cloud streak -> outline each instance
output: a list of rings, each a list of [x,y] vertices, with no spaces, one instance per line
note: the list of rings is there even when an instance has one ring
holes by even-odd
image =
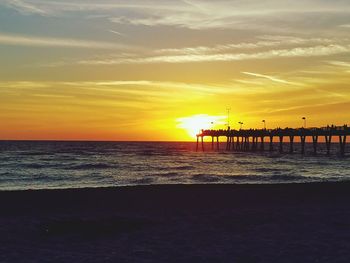
[[[19,0],[5,0],[4,4],[8,7],[12,8],[21,13],[26,14],[30,13],[34,14],[45,15],[48,13],[45,10],[38,7],[27,2],[26,2]]]
[[[212,94],[222,94],[234,91],[231,86],[217,85],[209,85],[197,83],[191,83],[177,82],[165,81],[143,80],[116,80],[114,81],[91,81],[61,82],[54,82],[46,81],[48,82],[22,81],[16,81],[0,82],[0,88],[7,89],[44,89],[56,86],[65,87],[77,88],[89,90],[97,90],[101,91],[133,93],[145,89],[144,91],[151,93],[153,92],[158,93],[162,90],[180,90],[209,95]]]
[[[302,85],[299,83],[291,82],[278,78],[274,76],[272,76],[261,74],[249,72],[242,72],[243,74],[259,78],[262,78],[270,80],[270,81],[284,84],[293,85]]]
[[[59,38],[39,37],[32,36],[14,35],[4,34],[0,33],[0,45],[28,46],[37,47],[53,47],[76,48],[99,49],[128,49],[129,47],[119,44],[115,44],[110,42],[94,41],[87,40]]]
[[[328,63],[335,66],[350,68],[350,62],[338,61],[329,61]]]
[[[350,24],[342,24],[344,25],[340,25],[338,26],[342,28],[346,28],[350,29]]]
[[[211,47],[207,46],[187,47],[183,48],[179,48],[161,49],[156,51],[157,54],[187,55],[196,55],[216,53],[220,53],[235,50],[248,50],[253,49],[268,48],[286,45],[299,45],[326,44],[332,44],[336,42],[332,39],[324,38],[304,38],[289,36],[261,36],[257,38],[263,40],[256,42],[235,43],[222,45],[218,45]]]
[[[125,36],[125,34],[123,34],[117,31],[113,30],[108,30],[108,32],[121,36]]]
[[[175,55],[153,56],[143,57],[121,58],[114,59],[114,58],[99,60],[98,59],[92,60],[83,60],[78,62],[78,64],[85,65],[105,65],[128,64],[142,64],[165,63],[187,63],[210,62],[228,62],[233,61],[256,60],[268,59],[285,58],[310,57],[326,56],[346,53],[350,52],[350,45],[340,45],[332,44],[330,45],[321,45],[310,47],[299,47],[288,49],[277,49],[252,53],[240,53],[206,54]]]

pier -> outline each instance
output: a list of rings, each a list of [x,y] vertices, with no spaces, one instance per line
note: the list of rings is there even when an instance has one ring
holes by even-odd
[[[350,129],[347,125],[341,126],[335,126],[331,126],[316,128],[294,128],[258,129],[246,129],[234,130],[229,128],[226,130],[202,130],[197,136],[196,150],[198,151],[201,143],[201,150],[205,152],[204,141],[204,137],[211,137],[211,150],[220,150],[220,137],[224,137],[226,141],[225,151],[263,151],[267,150],[271,152],[277,150],[281,153],[285,152],[284,145],[284,139],[289,138],[289,146],[288,153],[294,153],[295,138],[300,138],[301,150],[300,149],[301,154],[305,154],[305,148],[308,137],[312,143],[313,153],[317,155],[317,150],[319,142],[319,138],[323,136],[326,147],[326,154],[330,155],[331,151],[332,139],[336,137],[339,139],[339,151],[341,156],[345,155],[346,138],[350,135]],[[274,149],[274,142],[278,142],[278,149]]]

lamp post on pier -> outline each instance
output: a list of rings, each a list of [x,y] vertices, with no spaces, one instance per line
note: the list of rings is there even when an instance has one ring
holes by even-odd
[[[230,112],[231,108],[228,107],[226,110],[227,110],[227,125],[229,131],[230,128]]]
[[[304,120],[304,124],[303,128],[306,128],[306,117],[302,117],[303,122]]]
[[[266,120],[262,120],[262,121],[264,124],[264,130],[266,130]]]
[[[240,131],[242,128],[243,122],[238,122],[239,125],[240,123]]]

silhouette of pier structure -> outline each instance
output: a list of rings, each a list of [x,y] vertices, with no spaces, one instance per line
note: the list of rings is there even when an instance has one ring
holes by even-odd
[[[316,128],[299,128],[295,129],[291,128],[263,129],[247,129],[233,130],[229,128],[226,130],[202,130],[201,133],[197,134],[197,139],[196,150],[199,151],[199,144],[200,142],[202,151],[205,151],[204,142],[204,137],[211,137],[211,150],[220,150],[220,137],[226,137],[226,151],[263,151],[267,150],[271,152],[274,151],[274,138],[277,137],[279,143],[277,148],[280,153],[284,153],[284,139],[289,137],[289,153],[295,153],[294,146],[295,138],[300,138],[301,150],[301,154],[305,154],[305,149],[307,137],[311,138],[313,149],[313,153],[317,155],[317,150],[320,136],[321,137],[325,138],[326,150],[327,155],[330,155],[331,151],[332,139],[337,136],[339,140],[340,153],[341,157],[345,155],[346,138],[350,135],[350,129],[347,125],[341,126],[335,126],[331,126]]]

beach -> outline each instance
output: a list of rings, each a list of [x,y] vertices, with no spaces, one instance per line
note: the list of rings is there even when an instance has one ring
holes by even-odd
[[[75,189],[10,191],[0,191],[0,262],[349,262],[350,254],[350,182],[328,183],[246,185],[211,184],[195,185],[163,185]]]

